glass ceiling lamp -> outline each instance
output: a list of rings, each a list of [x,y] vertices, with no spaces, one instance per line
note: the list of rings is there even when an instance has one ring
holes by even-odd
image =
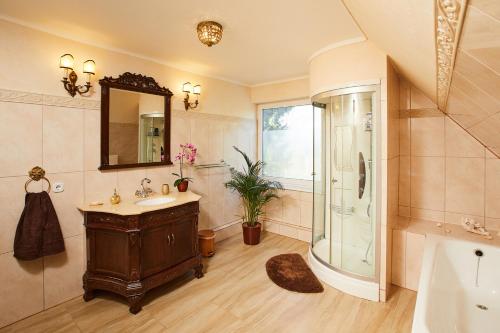
[[[218,43],[219,43],[222,37],[223,29],[222,25],[214,21],[203,21],[198,24],[197,29],[198,37],[201,42],[209,47]]]

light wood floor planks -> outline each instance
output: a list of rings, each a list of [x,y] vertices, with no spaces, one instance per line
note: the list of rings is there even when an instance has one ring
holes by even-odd
[[[395,287],[393,295],[387,303],[375,303],[344,294],[326,285],[323,294],[299,294],[282,289],[269,280],[265,271],[265,262],[272,256],[283,253],[296,252],[306,256],[308,245],[300,241],[270,233],[264,233],[262,244],[255,246],[244,246],[240,235],[228,239],[217,244],[217,254],[212,258],[205,260],[206,276],[200,280],[188,278],[177,281],[173,285],[155,290],[148,294],[142,311],[136,316],[129,314],[127,305],[118,297],[102,293],[86,304],[80,297],[1,329],[0,333],[9,332],[171,332],[177,333],[188,332],[218,333],[229,332],[264,332],[268,333],[293,332],[384,332],[410,332],[416,297],[415,292]]]

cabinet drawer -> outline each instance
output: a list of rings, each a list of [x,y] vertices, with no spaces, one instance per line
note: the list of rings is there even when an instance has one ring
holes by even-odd
[[[121,230],[126,231],[132,228],[136,228],[138,221],[138,216],[123,216],[111,214],[103,213],[86,213],[85,216],[85,227],[104,229],[117,230]]]
[[[163,224],[167,224],[185,216],[194,215],[199,213],[198,202],[194,202],[158,211],[148,213],[141,217],[141,227],[150,227]]]

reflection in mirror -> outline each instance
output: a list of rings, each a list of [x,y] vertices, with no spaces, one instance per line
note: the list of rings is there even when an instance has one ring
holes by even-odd
[[[109,110],[109,165],[135,164],[140,163],[163,162],[165,157],[163,143],[165,118],[164,120],[165,100],[163,96],[112,88],[110,89]]]

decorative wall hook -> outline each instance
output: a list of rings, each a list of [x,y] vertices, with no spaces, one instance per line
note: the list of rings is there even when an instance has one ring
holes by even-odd
[[[73,69],[74,61],[74,57],[70,54],[63,54],[60,59],[60,63],[59,67],[65,69],[65,75],[62,80],[64,87],[69,94],[74,97],[77,93],[81,95],[88,92],[92,86],[90,82],[91,80],[91,75],[95,75],[95,62],[92,60],[86,60],[83,64],[83,73],[88,74],[87,80],[85,85],[77,85],[78,76]]]
[[[190,82],[187,82],[183,84],[183,92],[187,93],[186,94],[186,98],[185,96],[184,101],[185,110],[187,111],[190,109],[195,109],[198,105],[199,104],[198,97],[201,93],[201,87],[202,86],[198,85],[193,86]],[[189,96],[190,93],[194,94],[197,96],[195,102],[189,102],[190,94]]]

